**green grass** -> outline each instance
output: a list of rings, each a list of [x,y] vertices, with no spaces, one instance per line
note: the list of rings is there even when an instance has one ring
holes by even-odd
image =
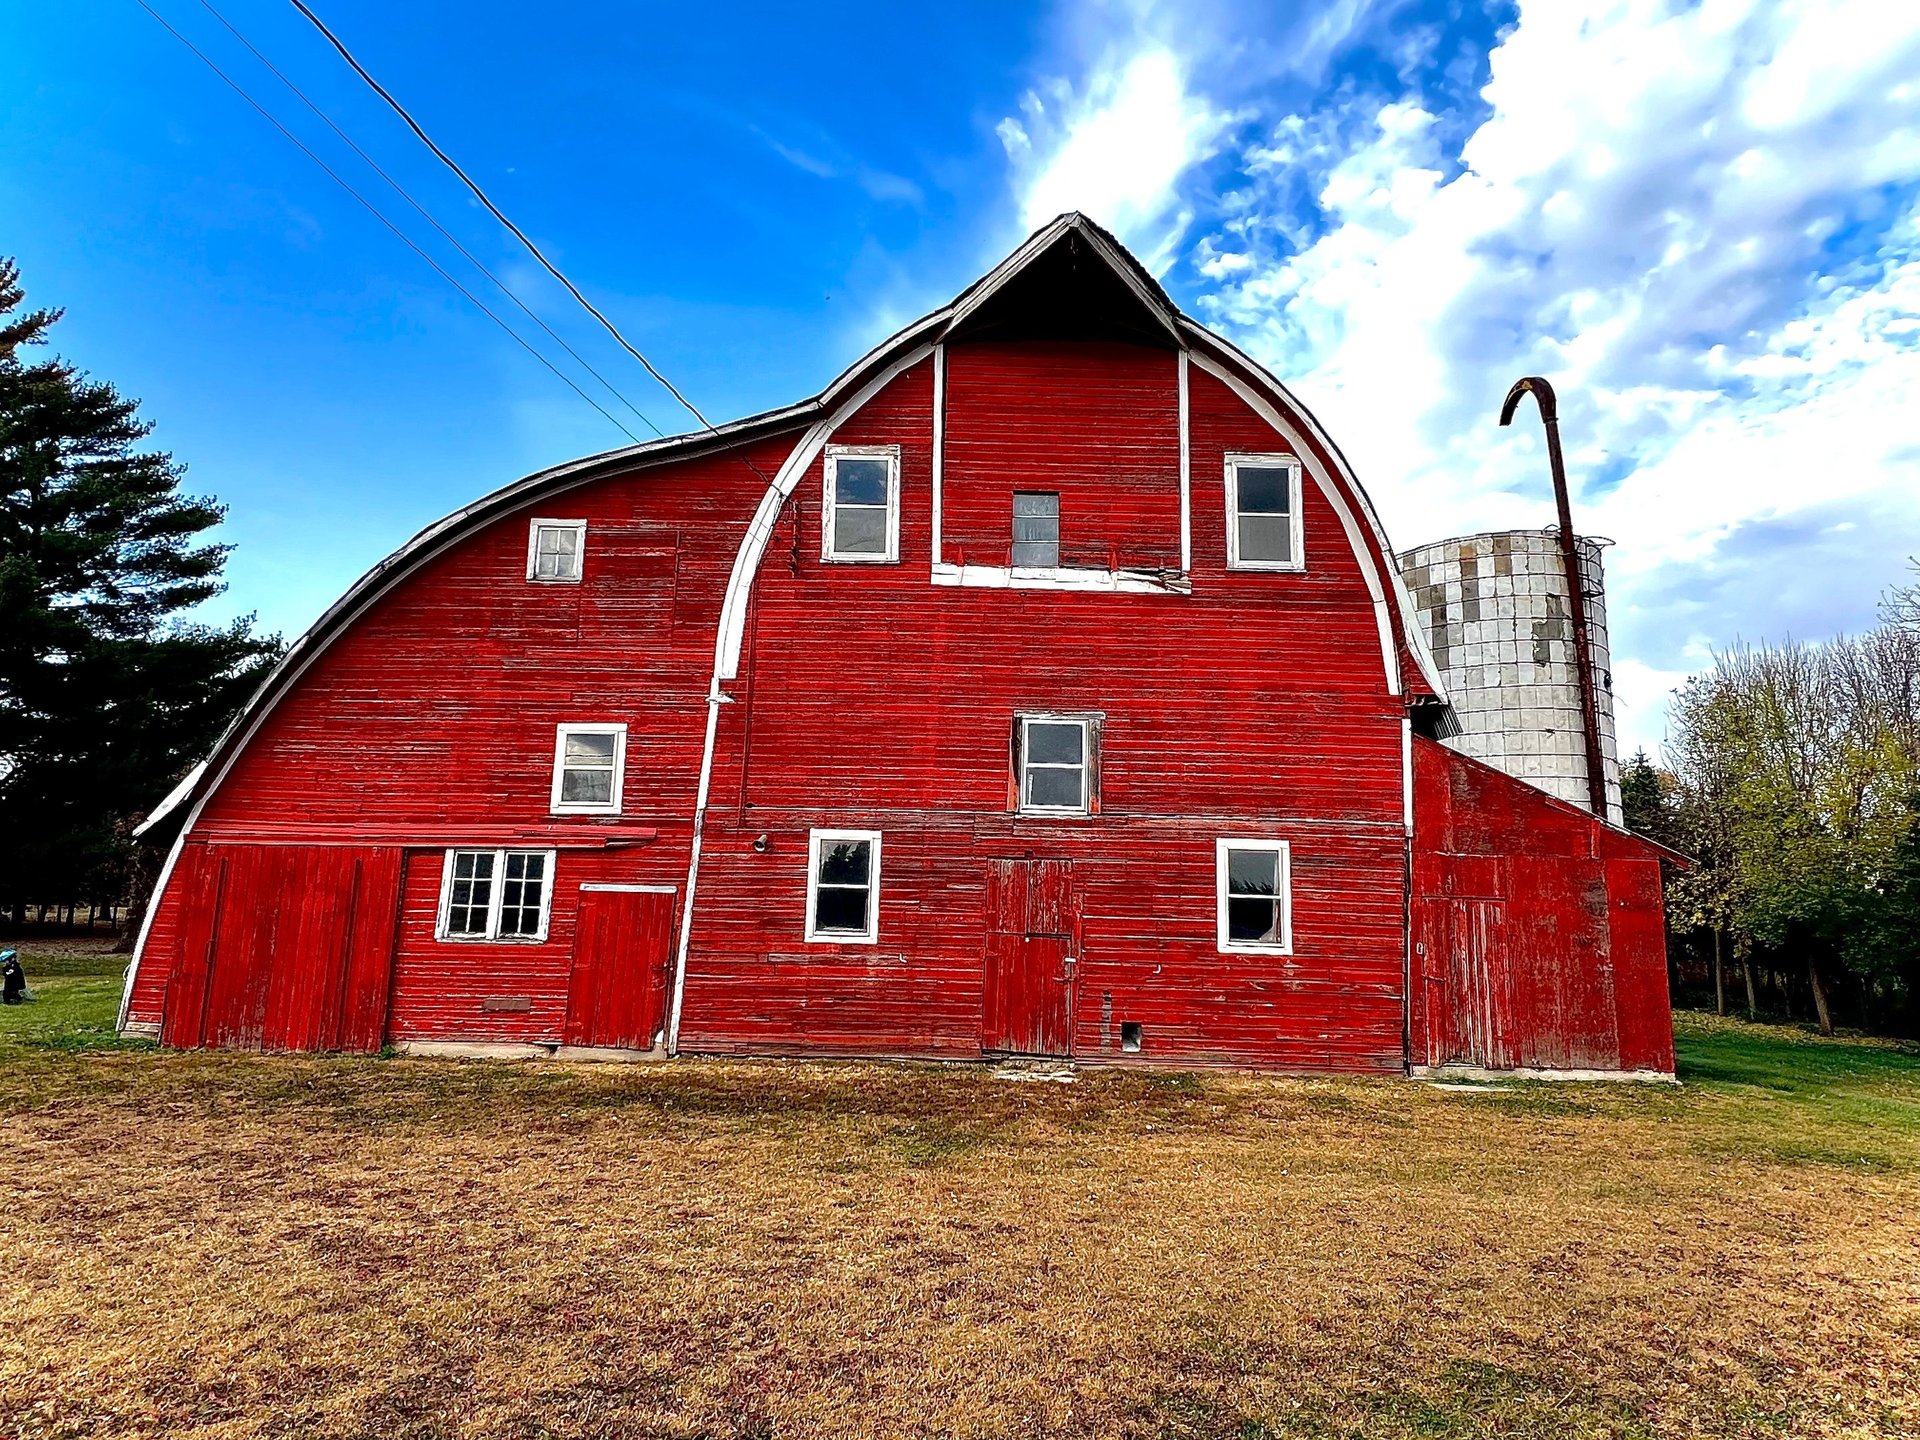
[[[1899,1042],[1859,1036],[1823,1037],[1797,1026],[1755,1023],[1681,1011],[1675,1017],[1678,1076],[1717,1123],[1700,1128],[1700,1143],[1718,1153],[1779,1161],[1890,1170],[1920,1170],[1920,1048]]]
[[[148,1047],[150,1041],[122,1039],[115,1030],[126,957],[67,948],[50,953],[5,942],[0,948],[20,948],[22,964],[35,999],[16,1006],[0,1006],[0,1067],[29,1060],[35,1051],[51,1049],[77,1052]]]

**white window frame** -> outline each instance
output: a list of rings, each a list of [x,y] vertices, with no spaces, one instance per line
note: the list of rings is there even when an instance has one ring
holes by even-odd
[[[1097,730],[1094,717],[1086,714],[1069,714],[1038,712],[1018,712],[1016,716],[1017,774],[1017,794],[1016,813],[1022,815],[1079,818],[1090,817],[1093,813],[1094,792],[1098,771],[1095,753]],[[1082,760],[1079,767],[1082,777],[1082,803],[1076,807],[1035,805],[1028,801],[1028,772],[1031,767],[1028,756],[1028,726],[1033,723],[1077,725],[1082,733]],[[1069,769],[1074,767],[1052,762],[1039,762],[1039,769]]]
[[[548,937],[555,884],[555,850],[530,847],[453,846],[445,850],[442,881],[435,930],[436,940],[448,943],[501,944],[536,944],[545,942]],[[456,856],[464,853],[492,854],[494,863],[485,934],[449,934],[451,901]],[[542,896],[537,934],[503,936],[499,934],[506,884],[506,857],[510,854],[530,854],[544,856]]]
[[[1218,950],[1222,953],[1291,954],[1293,909],[1291,890],[1290,843],[1284,840],[1255,837],[1218,838],[1216,846],[1216,909]],[[1280,907],[1279,941],[1247,941],[1230,939],[1228,913],[1229,852],[1236,849],[1272,853],[1277,856],[1277,876],[1276,897]]]
[[[550,797],[551,813],[558,815],[573,814],[621,814],[624,786],[624,766],[628,726],[623,723],[562,723],[557,726]],[[610,802],[566,802],[562,800],[566,743],[570,735],[610,735],[615,738]]]
[[[809,833],[805,921],[805,939],[808,943],[875,944],[878,938],[882,845],[882,832],[874,830],[812,829]],[[816,928],[816,906],[822,850],[826,843],[864,840],[870,844],[870,858],[867,891],[866,930],[859,933],[837,930],[820,930]]]
[[[1263,454],[1234,452],[1225,457],[1225,502],[1227,563],[1229,570],[1296,572],[1305,570],[1302,514],[1303,468],[1300,458],[1288,453]],[[1291,560],[1283,562],[1268,560],[1243,560],[1239,554],[1239,494],[1238,470],[1243,467],[1260,469],[1286,469],[1289,473],[1289,507]]]
[[[823,505],[822,560],[831,563],[860,564],[894,564],[899,558],[901,447],[897,445],[873,446],[828,445],[825,449],[823,472]],[[884,554],[836,553],[834,546],[834,516],[838,460],[843,459],[885,460],[887,467],[886,542]]]
[[[527,580],[532,583],[549,584],[578,584],[583,580],[588,521],[581,519],[534,518],[529,525]],[[544,529],[566,529],[575,532],[575,559],[579,573],[568,577],[541,577],[537,573],[540,532]]]

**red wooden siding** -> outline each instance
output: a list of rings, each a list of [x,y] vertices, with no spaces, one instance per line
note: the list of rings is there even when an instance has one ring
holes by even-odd
[[[1015,489],[1060,493],[1060,564],[1068,567],[1179,569],[1179,441],[1175,354],[1167,350],[1104,343],[1032,343],[955,345],[947,351],[943,528],[945,560],[998,567],[1010,564],[1012,496]]]
[[[1417,850],[1410,875],[1403,762],[1407,699],[1390,680],[1370,578],[1392,564],[1359,512],[1361,499],[1307,420],[1222,348],[1210,359],[1269,397],[1297,443],[1196,359],[1188,369],[1191,567],[1181,578],[1179,355],[1145,344],[971,338],[947,345],[941,423],[930,357],[896,375],[831,427],[830,443],[899,448],[900,563],[834,564],[821,561],[823,459],[816,453],[776,513],[767,492],[818,410],[771,416],[739,450],[555,474],[511,513],[478,512],[411,560],[284,686],[210,792],[155,908],[129,1010],[173,1043],[368,1049],[390,1039],[646,1048],[667,1024],[680,922],[688,923],[680,1044],[689,1051],[966,1057],[1007,1051],[1097,1060],[1396,1072],[1413,1059],[1469,1051],[1505,1063],[1670,1068],[1656,864],[1640,846],[1527,788],[1420,741]],[[550,925],[540,942],[437,939],[443,857],[449,847],[552,849]],[[1303,571],[1228,571],[1223,457],[1289,450],[1303,448]],[[1216,931],[1216,841],[1242,835],[1290,842],[1292,953],[1222,953]],[[1097,717],[1097,805],[1087,818],[1018,815],[1011,739],[1021,711]],[[1059,492],[1063,569],[1169,572],[1164,590],[1014,589],[952,584],[951,564],[1007,565],[1015,490]],[[877,830],[884,836],[874,944],[807,943],[809,829]],[[605,721],[628,727],[621,815],[549,814],[555,727]],[[533,516],[587,521],[583,582],[533,585],[524,576]],[[709,703],[723,602],[731,593],[743,625],[738,671]],[[695,893],[687,890],[710,719],[713,745]],[[942,430],[942,554],[933,545],[935,429]],[[1408,906],[1423,953],[1408,997]],[[766,549],[742,543],[766,499]],[[1420,689],[1394,619],[1404,689]],[[988,319],[975,336],[1043,333]]]
[[[1552,1069],[1672,1072],[1673,1056],[1658,856],[1650,847],[1525,784],[1432,742],[1415,740],[1416,805],[1412,906],[1415,994],[1411,1020],[1416,1063]]]
[[[405,578],[327,648],[263,722],[194,826],[195,838],[291,844],[365,842],[432,849],[409,870],[393,1022],[395,1038],[559,1039],[573,900],[580,879],[684,885],[717,618],[741,535],[766,482],[733,454],[601,481],[542,500],[463,539]],[[554,927],[547,946],[449,944],[432,940],[441,853],[451,845],[561,846]],[[630,727],[621,817],[549,815],[555,728],[562,721],[622,721]],[[156,905],[130,1008],[132,1020],[159,1020],[165,983],[193,914],[214,902],[207,875],[183,861]],[[534,515],[589,521],[582,584],[529,584],[525,578],[529,522]],[[526,1014],[472,1011],[473,992],[512,994],[511,972],[522,963],[548,993]],[[777,468],[790,440],[750,452],[763,472]]]
[[[931,365],[898,378],[833,435],[836,443],[902,447],[901,564],[837,566],[818,559],[822,471],[817,461],[794,494],[756,577],[736,705],[723,707],[681,1035],[686,1049],[964,1055],[981,1052],[990,862],[1013,857],[1071,861],[1085,916],[1075,984],[1074,1053],[1119,1058],[1118,1025],[1143,1025],[1142,1060],[1194,1059],[1293,1068],[1397,1069],[1404,1064],[1401,701],[1389,694],[1370,593],[1337,516],[1314,485],[1305,488],[1306,572],[1232,573],[1225,568],[1224,453],[1278,450],[1285,442],[1215,378],[1192,375],[1194,594],[1107,594],[931,587]],[[1005,517],[1014,491],[1058,462],[1039,410],[979,407],[956,419],[962,377],[981,394],[996,363],[1026,384],[1048,346],[983,344],[952,349],[943,510],[951,561],[957,512]],[[1074,463],[1086,476],[1142,474],[1141,455],[1164,457],[1160,541],[1178,561],[1177,368],[1167,352],[1098,345],[1130,398],[1075,435]],[[1091,821],[1009,815],[1011,719],[1021,710],[1102,714],[1101,814]],[[1216,942],[1214,846],[1236,832],[1294,841],[1296,954],[1286,958],[1220,954]],[[809,827],[876,828],[886,835],[877,945],[807,945],[802,936]],[[995,457],[990,468],[956,464],[955,450]]]

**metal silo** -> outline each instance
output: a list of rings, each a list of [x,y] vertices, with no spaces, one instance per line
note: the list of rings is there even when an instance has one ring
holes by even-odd
[[[1447,744],[1583,808],[1590,808],[1579,671],[1575,662],[1567,583],[1557,529],[1484,533],[1417,547],[1397,557],[1462,731]],[[1576,536],[1586,607],[1608,820],[1621,824],[1620,793],[1601,553],[1605,540]]]

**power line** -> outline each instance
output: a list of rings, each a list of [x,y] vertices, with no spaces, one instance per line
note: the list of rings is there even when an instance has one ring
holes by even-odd
[[[200,4],[243,45],[246,49],[463,256],[581,366],[657,435],[664,437],[665,432],[599,372],[468,249],[322,109],[245,36],[208,0],[200,0]]]
[[[640,444],[639,437],[626,427],[516,331],[462,285],[437,262],[244,89],[145,0],[135,0],[154,19],[354,199],[437,272],[443,279],[633,442]]]
[[[337,37],[302,0],[290,1],[317,29],[364,82],[390,106],[424,145],[457,177],[491,214],[524,245],[531,255],[613,336],[616,341],[706,429],[715,429],[711,422],[622,334],[542,252],[527,235],[516,226],[449,155],[437,145],[401,103],[376,80]]]

